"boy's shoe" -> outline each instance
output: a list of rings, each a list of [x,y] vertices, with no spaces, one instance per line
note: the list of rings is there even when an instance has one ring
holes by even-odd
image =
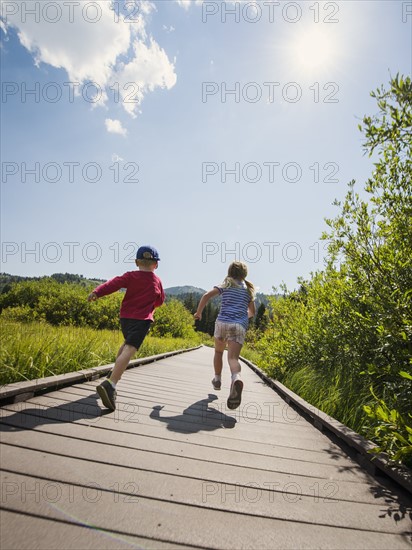
[[[243,388],[243,384],[242,380],[239,379],[232,383],[232,384],[230,393],[227,402],[227,407],[232,410],[238,408],[241,402],[241,397]]]
[[[221,388],[221,380],[217,380],[213,379],[212,382],[212,384],[215,390],[220,390]]]
[[[107,378],[98,386],[97,386],[96,390],[102,401],[104,406],[114,411],[116,408],[116,391],[111,384]]]

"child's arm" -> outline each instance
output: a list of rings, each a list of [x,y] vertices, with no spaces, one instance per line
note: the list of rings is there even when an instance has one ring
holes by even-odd
[[[155,308],[159,307],[163,304],[165,300],[165,296],[162,284],[160,284],[160,293],[157,297],[155,301],[154,306]]]
[[[88,301],[94,301],[101,297],[108,295],[122,288],[127,288],[128,282],[128,273],[125,273],[124,275],[116,277],[102,284],[97,287],[90,293],[88,297]]]
[[[256,312],[255,303],[254,301],[250,301],[248,307],[248,317],[249,319],[255,316]]]
[[[90,302],[90,301],[94,301],[98,299],[98,296],[97,295],[93,290],[88,296],[87,300]]]
[[[218,288],[213,288],[213,289],[205,293],[202,297],[198,305],[197,310],[194,315],[195,320],[201,320],[202,316],[202,312],[204,308],[210,299],[220,294],[220,293]]]

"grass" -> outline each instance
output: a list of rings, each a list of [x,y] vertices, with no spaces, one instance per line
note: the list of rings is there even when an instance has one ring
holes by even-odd
[[[241,356],[250,361],[256,365],[260,362],[260,356],[258,352],[253,349],[249,348],[247,344],[245,344],[242,348],[241,352]]]
[[[114,362],[118,350],[124,339],[120,330],[98,330],[89,328],[69,327],[56,327],[43,322],[21,323],[8,321],[0,319],[0,326],[2,338],[2,344],[0,352],[0,385],[26,380],[30,380],[94,367]],[[163,337],[162,338],[147,336],[142,346],[134,358],[143,357],[180,349],[190,348],[202,343],[203,336],[200,332],[194,339]]]
[[[355,388],[336,377],[331,381],[330,377],[326,378],[317,371],[307,366],[297,371],[285,369],[282,375],[278,380],[288,388],[313,406],[321,410],[329,416],[339,421],[359,433],[364,432],[365,422],[367,418],[363,410],[363,405],[372,405],[373,401],[368,388],[360,386]],[[242,350],[241,355],[263,369],[270,377],[274,375],[265,367],[260,354],[246,345]]]

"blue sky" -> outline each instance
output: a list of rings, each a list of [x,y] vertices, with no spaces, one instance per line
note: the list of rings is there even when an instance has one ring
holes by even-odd
[[[322,268],[324,219],[338,214],[332,200],[344,198],[349,180],[355,179],[360,190],[373,165],[361,150],[362,137],[357,127],[362,115],[377,112],[369,91],[389,81],[390,75],[411,73],[411,37],[412,3],[396,1],[318,2],[226,2],[113,2],[84,2],[60,13],[50,4],[47,12],[23,13],[23,8],[36,9],[35,2],[2,2],[2,188],[2,272],[35,276],[67,272],[106,279],[134,268],[132,261],[137,244],[154,244],[162,255],[158,273],[166,287],[188,284],[208,289],[222,280],[235,257],[249,265],[249,278],[265,293],[285,282],[291,288],[297,286],[297,278]],[[230,13],[237,9],[238,22]]]

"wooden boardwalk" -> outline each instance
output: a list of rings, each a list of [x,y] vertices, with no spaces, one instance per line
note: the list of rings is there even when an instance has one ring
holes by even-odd
[[[241,407],[235,411],[226,410],[230,369],[225,365],[222,391],[217,392],[211,387],[213,351],[207,347],[127,370],[118,387],[118,408],[113,414],[101,410],[95,391],[98,381],[78,384],[2,408],[0,420],[1,442],[1,526],[0,545],[1,549],[172,548],[239,549],[390,549],[411,548],[411,501],[406,493],[388,480],[376,479],[363,470],[333,441],[301,417],[244,364],[242,371],[245,388]]]

